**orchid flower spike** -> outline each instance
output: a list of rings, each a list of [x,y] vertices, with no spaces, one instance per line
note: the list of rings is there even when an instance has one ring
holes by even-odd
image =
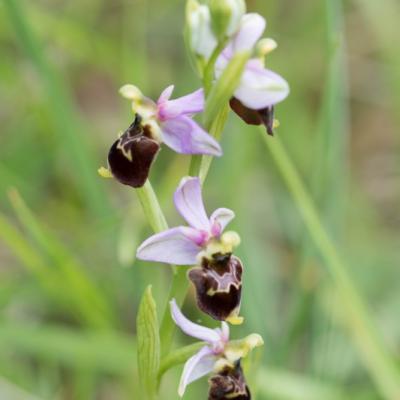
[[[125,85],[120,90],[122,96],[132,101],[132,109],[136,116],[135,120],[111,147],[108,157],[109,168],[112,175],[122,183],[134,187],[142,187],[148,176],[150,168],[160,148],[161,143],[164,143],[174,151],[185,154],[205,154],[219,157],[222,153],[219,143],[193,120],[192,116],[203,111],[204,107],[204,94],[202,89],[177,99],[169,100],[175,87],[171,85],[164,90],[156,103],[142,94],[138,88],[132,85]]]
[[[234,217],[234,212],[226,208],[220,208],[216,210],[208,217],[205,210],[202,198],[200,178],[184,177],[173,196],[176,208],[189,225],[172,228],[154,235],[143,242],[137,250],[137,257],[143,260],[160,262],[179,265],[197,265],[189,271],[188,276],[196,288],[198,305],[201,310],[218,320],[227,320],[232,323],[241,323],[242,319],[238,316],[240,305],[242,282],[241,278],[243,269],[241,261],[232,254],[233,249],[241,242],[237,233],[230,231],[223,233],[226,226]]]
[[[265,124],[268,134],[273,134],[274,122],[273,113],[274,105],[285,99],[289,93],[289,85],[281,76],[270,70],[265,68],[263,58],[257,57],[253,57],[247,62],[239,84],[230,103],[232,109],[247,123],[253,125]],[[257,47],[259,54],[261,50],[263,56],[267,54],[276,47],[276,43],[270,39],[267,41],[264,39],[259,40],[266,26],[266,21],[261,15],[254,13],[248,13],[243,16],[238,30],[228,45],[223,51],[216,62],[215,72],[217,79],[222,73],[229,63],[235,53],[246,51],[253,53]]]
[[[221,328],[211,329],[192,322],[185,317],[176,303],[175,299],[171,299],[170,304],[172,318],[179,328],[186,334],[206,343],[197,353],[187,360],[184,367],[179,386],[178,392],[179,396],[183,396],[187,385],[196,380],[210,373],[214,374],[210,381],[210,397],[213,393],[212,399],[224,399],[232,398],[241,395],[248,394],[248,397],[241,397],[244,399],[250,399],[250,394],[240,367],[240,359],[246,356],[253,348],[263,345],[262,337],[254,333],[241,340],[229,341],[229,325],[222,321]],[[215,393],[224,393],[225,397],[217,397]],[[226,378],[229,374],[233,379]],[[232,382],[229,386],[228,381]]]

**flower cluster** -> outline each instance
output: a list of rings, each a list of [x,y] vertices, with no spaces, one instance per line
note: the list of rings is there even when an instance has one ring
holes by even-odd
[[[221,323],[221,328],[210,329],[191,322],[182,313],[174,300],[170,302],[172,318],[183,332],[204,342],[204,346],[186,362],[179,387],[180,397],[189,383],[211,373],[209,381],[209,400],[251,399],[240,362],[251,350],[263,343],[259,335],[253,334],[241,340],[230,340],[229,324],[242,324],[243,318],[239,316],[241,302],[243,266],[241,260],[232,253],[240,243],[240,236],[235,231],[226,231],[227,226],[235,216],[232,210],[220,207],[208,217],[203,202],[200,178],[187,176],[182,179],[174,195],[174,202],[177,210],[186,221],[187,225],[167,229],[148,238],[137,248],[137,258],[144,260],[189,267],[187,274],[195,289],[198,308]],[[266,20],[258,14],[246,12],[244,0],[209,0],[200,4],[197,0],[187,0],[186,31],[188,42],[201,75],[219,80],[224,78],[224,73],[235,57],[244,55],[245,65],[237,86],[231,93],[230,104],[232,110],[248,124],[265,126],[268,134],[272,135],[276,122],[274,118],[274,106],[286,98],[290,87],[282,77],[265,67],[265,58],[276,46],[276,42],[268,38],[261,38],[266,26]],[[200,89],[183,97],[171,100],[174,85],[167,87],[155,102],[142,94],[136,86],[126,85],[120,89],[121,95],[131,101],[134,121],[111,146],[108,156],[108,170],[100,169],[101,174],[112,176],[123,184],[138,188],[144,185],[149,175],[150,169],[163,143],[178,153],[219,156],[223,153],[218,142],[192,118],[203,111],[205,107],[204,90]]]

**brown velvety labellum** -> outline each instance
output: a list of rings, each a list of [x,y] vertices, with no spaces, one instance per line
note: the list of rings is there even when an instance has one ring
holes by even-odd
[[[120,183],[137,188],[143,186],[148,177],[150,168],[161,146],[155,140],[143,135],[143,130],[141,126],[141,119],[138,115],[134,122],[112,146],[108,155],[108,161],[109,167],[113,175]]]
[[[195,267],[189,271],[188,276],[196,288],[196,294],[198,307],[204,312],[217,320],[225,320],[236,312],[240,307],[242,283],[241,279],[243,270],[241,262],[236,256],[229,255],[215,255],[212,260],[204,259],[201,267]]]
[[[210,387],[208,400],[226,400],[230,399],[241,400],[251,400],[251,395],[245,380],[243,372],[239,362],[237,362],[234,369],[227,367],[219,373],[210,378],[209,383]]]
[[[251,109],[242,104],[239,100],[233,97],[230,101],[230,106],[233,111],[245,122],[250,125],[259,125],[263,124],[266,128],[268,134],[273,136],[274,106],[267,107],[263,109],[257,110]]]

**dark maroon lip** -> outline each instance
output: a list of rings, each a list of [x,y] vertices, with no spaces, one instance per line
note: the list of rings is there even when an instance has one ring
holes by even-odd
[[[233,368],[226,366],[223,370],[212,376],[209,380],[209,400],[226,400],[230,399],[241,400],[251,400],[251,394],[246,382],[239,360],[235,364]]]
[[[195,287],[198,307],[204,312],[217,320],[225,320],[230,317],[233,313],[239,309],[241,300],[243,266],[239,258],[230,254],[215,254],[212,260],[203,259],[201,266],[193,268],[188,272],[188,276]]]
[[[143,186],[147,179],[150,171],[151,166],[155,159],[160,147],[159,143],[151,138],[146,133],[141,124],[142,120],[140,115],[136,114],[135,120],[120,137],[119,139],[114,142],[109,151],[108,158],[108,164],[112,174],[120,183],[136,188]]]

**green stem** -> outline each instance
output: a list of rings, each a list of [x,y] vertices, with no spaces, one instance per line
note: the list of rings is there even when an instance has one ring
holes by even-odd
[[[219,56],[225,47],[227,43],[227,39],[223,40],[222,40],[214,50],[204,70],[203,79],[203,84],[205,95],[206,99],[207,98],[211,90],[214,77],[214,70],[215,64]]]
[[[205,97],[207,98],[212,88],[212,84],[214,77],[214,70],[215,64],[220,54],[227,44],[227,40],[222,40],[218,45],[213,52],[209,60],[204,69],[203,78],[203,84]],[[200,173],[201,165],[203,157],[200,155],[192,155],[189,168],[189,176],[198,176]],[[211,126],[205,126],[206,131],[210,131]],[[205,125],[211,125],[210,123]],[[214,134],[211,131],[210,134]]]
[[[367,307],[360,296],[350,277],[346,266],[321,222],[313,202],[304,185],[299,175],[278,137],[272,139],[266,135],[264,129],[259,129],[260,133],[300,212],[311,237],[325,262],[333,278],[336,287],[344,306],[345,318],[347,325],[370,373],[381,393],[387,400],[398,400],[400,396],[400,371],[389,355],[380,336],[370,318]]]
[[[147,180],[143,187],[135,189],[137,194],[145,215],[153,231],[157,233],[168,229],[168,225],[166,221],[165,217],[162,211],[156,195],[149,180]]]

